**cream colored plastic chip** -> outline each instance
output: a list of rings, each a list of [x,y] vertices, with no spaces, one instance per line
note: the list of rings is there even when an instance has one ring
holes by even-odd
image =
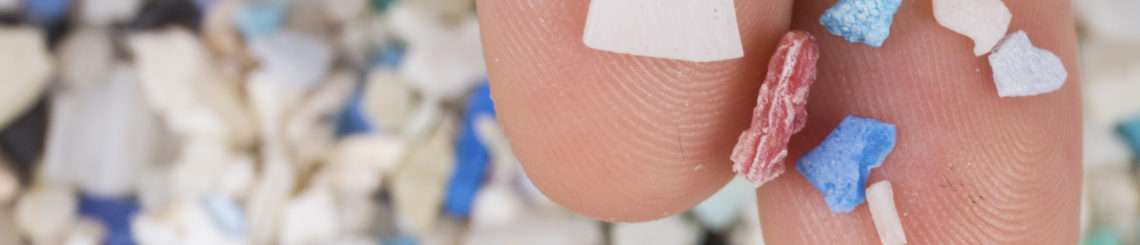
[[[891,185],[888,181],[880,181],[867,188],[867,200],[874,224],[883,245],[899,245],[908,243],[894,202],[893,193]]]
[[[743,57],[743,51],[734,6],[732,0],[595,0],[590,3],[583,39],[585,45],[595,49],[625,54],[699,62],[718,61]]]
[[[974,55],[980,56],[990,51],[1005,35],[1012,17],[1011,13],[1001,0],[933,0],[934,15],[938,23],[953,31],[974,39]]]

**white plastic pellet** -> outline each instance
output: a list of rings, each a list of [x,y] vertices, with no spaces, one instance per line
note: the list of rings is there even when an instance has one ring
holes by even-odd
[[[738,27],[735,7],[732,0],[595,0],[590,2],[583,38],[585,45],[595,49],[625,54],[699,62],[716,61],[739,58],[744,55]]]
[[[3,26],[0,30],[0,69],[0,84],[3,84],[3,89],[0,89],[0,128],[4,128],[13,120],[31,106],[47,86],[49,77],[53,69],[51,59],[48,53],[44,36],[37,30],[29,27],[13,28]]]
[[[1001,0],[933,0],[934,15],[938,23],[953,31],[966,36],[974,40],[974,54],[980,56],[990,51],[1001,39],[1005,34],[1012,18],[1011,13]]]
[[[1055,91],[1061,88],[1067,79],[1068,74],[1064,65],[1058,56],[1049,51],[1034,46],[1024,31],[1017,31],[1006,37],[993,51],[989,57],[989,61],[993,71],[993,75],[999,96],[1004,97],[1034,96]]]
[[[893,193],[890,182],[886,181],[880,181],[868,187],[866,196],[873,221],[881,241],[885,245],[901,245],[907,243],[906,236],[894,202]]]

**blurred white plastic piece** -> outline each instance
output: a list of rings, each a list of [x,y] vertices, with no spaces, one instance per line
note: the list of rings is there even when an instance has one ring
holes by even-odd
[[[699,62],[719,61],[743,57],[743,49],[738,27],[735,7],[732,0],[595,0],[590,2],[583,38],[585,45],[595,49],[625,54]]]
[[[78,220],[78,203],[76,195],[72,189],[55,185],[37,185],[25,193],[15,205],[16,222],[22,233],[31,240],[33,244],[60,244]]]
[[[890,182],[884,180],[871,185],[866,191],[868,206],[870,210],[874,224],[879,235],[880,241],[885,245],[902,245],[907,243],[906,236],[894,202],[893,191]]]
[[[48,52],[45,39],[39,31],[30,27],[13,28],[9,27],[0,27],[0,75],[0,84],[3,84],[3,89],[0,89],[0,128],[6,128],[9,123],[21,114],[41,96],[43,91],[47,86],[49,78],[53,69],[51,59]]]
[[[395,174],[392,191],[397,218],[400,228],[413,234],[425,234],[431,230],[439,215],[445,189],[451,176],[455,160],[453,143],[455,132],[455,123],[453,119],[445,117],[435,129],[419,144],[411,148],[408,156],[404,163]]]
[[[395,138],[384,136],[354,136],[340,141],[329,160],[324,173],[328,175],[332,186],[337,192],[352,195],[369,195],[379,189],[383,175],[393,172],[404,155],[406,147],[404,143]]]
[[[59,49],[58,58],[61,79],[69,86],[78,87],[105,82],[109,77],[116,63],[112,38],[108,30],[97,28],[82,28],[68,36]]]
[[[1140,15],[1135,14],[1140,10],[1140,1],[1096,0],[1082,0],[1073,2],[1074,9],[1084,25],[1090,32],[1095,37],[1124,42],[1135,43],[1140,40],[1140,30],[1135,23],[1140,23]]]
[[[698,244],[701,234],[699,227],[686,221],[680,216],[673,216],[661,219],[642,223],[614,224],[612,232],[612,244],[617,245],[627,245],[648,244],[665,245],[674,244],[679,245]]]
[[[971,38],[974,42],[974,55],[980,56],[990,51],[1002,38],[1005,34],[1012,18],[1010,11],[1001,0],[933,0],[934,18],[943,26],[953,31]]]
[[[337,211],[332,194],[328,189],[318,186],[303,193],[289,202],[284,211],[279,243],[284,244],[320,244],[334,241],[338,236],[340,230]]]
[[[260,66],[254,75],[277,82],[292,89],[298,89],[302,90],[310,88],[322,81],[324,77],[331,67],[333,59],[331,47],[322,39],[298,32],[283,31],[261,38],[255,38],[249,42],[249,48],[253,56],[260,61]]]
[[[78,3],[79,11],[79,17],[81,22],[86,25],[93,26],[106,26],[114,23],[128,20],[133,17],[142,5],[143,0],[82,0]]]
[[[1060,58],[1051,52],[1034,46],[1024,31],[1017,31],[1006,37],[993,51],[989,58],[993,73],[993,77],[1000,97],[1034,96],[1055,91],[1061,88],[1067,79],[1068,74]]]
[[[1105,166],[1088,171],[1086,177],[1090,208],[1092,212],[1091,220],[1094,227],[1103,227],[1121,235],[1134,234],[1137,227],[1137,222],[1136,218],[1138,214],[1137,206],[1140,202],[1140,193],[1138,193],[1136,184],[1126,166],[1122,165],[1115,166]]]
[[[68,245],[98,245],[103,244],[104,237],[106,236],[106,228],[100,223],[96,221],[84,218],[80,218],[72,228],[69,234],[67,235],[66,240],[63,244]]]
[[[51,117],[47,141],[47,146],[41,173],[45,181],[61,184],[76,185],[85,192],[103,196],[125,196],[134,191],[135,181],[141,169],[157,160],[158,147],[163,133],[157,117],[149,112],[133,70],[128,66],[121,66],[113,69],[110,81],[72,88],[64,88],[52,96]]]
[[[740,221],[740,214],[750,199],[755,199],[755,187],[746,180],[738,176],[735,177],[719,191],[696,206],[693,210],[696,217],[704,226],[716,231],[723,231],[729,228],[736,222]]]
[[[175,203],[165,209],[145,212],[135,216],[131,223],[132,235],[135,241],[141,245],[192,245],[201,244],[224,245],[237,245],[252,244],[245,238],[229,238],[217,227],[205,209],[196,202],[187,201]]]
[[[599,222],[573,215],[542,213],[532,213],[508,225],[495,227],[475,227],[465,234],[460,244],[473,245],[522,244],[567,245],[592,244],[607,244],[603,240],[603,232]]]
[[[485,77],[486,69],[483,57],[478,21],[475,16],[466,16],[459,19],[458,24],[448,25],[438,16],[422,10],[397,4],[389,12],[390,25],[394,33],[407,40],[408,46],[405,59],[400,68],[410,84],[428,97],[434,97],[444,99],[454,99],[465,95]]]
[[[363,97],[363,107],[370,121],[375,123],[382,131],[398,131],[404,128],[406,120],[412,112],[414,103],[414,92],[404,79],[398,73],[388,70],[377,69],[370,72],[368,76],[368,80]]]
[[[276,238],[281,237],[277,233],[281,225],[280,215],[288,201],[291,193],[295,187],[296,183],[294,167],[289,161],[283,150],[272,145],[268,145],[268,148],[264,149],[262,159],[263,163],[260,176],[255,184],[245,205],[248,215],[251,243],[256,244],[272,244]]]

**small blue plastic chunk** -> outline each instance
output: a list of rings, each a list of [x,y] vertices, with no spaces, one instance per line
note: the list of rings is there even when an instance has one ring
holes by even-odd
[[[29,20],[34,23],[43,24],[48,24],[60,21],[66,17],[69,9],[72,4],[72,0],[23,0],[23,7]]]
[[[136,244],[131,235],[131,222],[133,218],[139,211],[140,207],[136,199],[132,197],[109,197],[99,196],[82,193],[79,199],[79,211],[81,216],[90,218],[99,222],[107,229],[105,238],[102,244],[113,245],[131,245]]]
[[[821,192],[827,205],[835,213],[849,213],[857,206],[864,202],[866,182],[871,170],[881,165],[896,143],[896,129],[895,125],[871,119],[854,116],[848,116],[826,138],[820,145],[800,158],[797,164],[797,170],[816,188]]]
[[[342,138],[354,135],[368,134],[375,131],[375,127],[371,121],[369,121],[365,113],[363,103],[363,84],[358,84],[352,94],[345,106],[337,116],[336,134],[338,138]]]
[[[821,18],[820,22],[828,31],[853,43],[863,43],[875,47],[881,47],[890,34],[890,28],[893,21],[893,17],[901,4],[901,0],[839,0],[841,1],[828,9]]]
[[[1140,159],[1140,117],[1135,117],[1130,119],[1120,122],[1117,127],[1117,132],[1122,138],[1129,146],[1129,148],[1132,152],[1134,159]]]
[[[449,184],[444,206],[445,213],[449,216],[455,218],[465,218],[469,216],[475,196],[487,175],[490,158],[489,150],[480,139],[475,127],[476,119],[482,116],[496,116],[491,98],[488,84],[484,82],[476,88],[474,92],[469,98],[464,118],[464,122],[458,136],[455,148],[456,152],[456,166]]]

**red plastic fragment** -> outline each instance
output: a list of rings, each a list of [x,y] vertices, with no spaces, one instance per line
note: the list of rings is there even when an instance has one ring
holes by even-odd
[[[784,35],[769,64],[767,76],[760,90],[750,127],[742,133],[733,151],[731,159],[734,163],[733,170],[747,179],[758,187],[782,174],[785,170],[785,159],[787,155],[787,145],[790,137],[804,128],[807,115],[806,104],[810,86],[814,83],[816,76],[816,63],[820,55],[813,35],[802,31],[792,31]]]

